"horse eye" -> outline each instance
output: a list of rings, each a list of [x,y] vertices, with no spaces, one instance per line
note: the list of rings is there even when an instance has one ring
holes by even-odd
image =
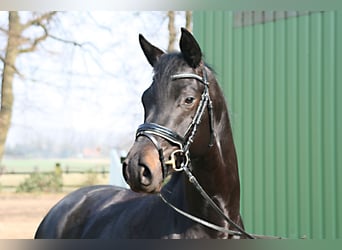
[[[188,104],[192,104],[194,102],[195,98],[193,97],[188,97],[185,99],[185,103]]]

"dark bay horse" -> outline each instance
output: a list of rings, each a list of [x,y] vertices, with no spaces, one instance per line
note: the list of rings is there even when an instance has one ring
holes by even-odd
[[[132,191],[112,186],[94,186],[79,189],[68,195],[53,207],[41,222],[35,236],[37,238],[208,238],[254,238],[243,231],[243,225],[240,213],[240,187],[237,160],[228,113],[224,97],[213,72],[203,61],[201,49],[192,34],[182,28],[179,53],[166,53],[151,44],[140,34],[139,39],[141,48],[154,70],[153,82],[143,95],[142,100],[145,112],[144,123],[137,130],[136,139],[123,164],[123,174]]]

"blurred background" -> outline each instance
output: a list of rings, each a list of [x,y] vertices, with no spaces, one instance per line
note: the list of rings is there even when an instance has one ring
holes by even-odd
[[[143,90],[151,84],[152,68],[147,62],[139,46],[138,37],[140,32],[150,41],[166,51],[175,49],[181,26],[186,26],[191,30],[192,22],[191,12],[118,12],[11,12],[1,11],[0,16],[0,32],[2,84],[1,92],[0,155],[2,173],[9,173],[47,171],[58,163],[63,171],[94,171],[109,172],[110,163],[117,164],[118,158],[125,155],[134,138],[135,129],[143,122],[143,110],[140,100]],[[2,189],[7,188],[6,183],[2,183]]]
[[[143,121],[143,109],[140,101],[143,91],[150,85],[152,78],[152,68],[148,63],[139,45],[138,36],[140,32],[152,43],[166,51],[178,50],[178,39],[181,26],[192,30],[192,13],[188,11],[170,11],[126,12],[115,11],[83,12],[62,12],[0,11],[0,69],[1,73],[0,148],[0,238],[32,238],[36,228],[43,217],[52,206],[67,193],[82,186],[101,184],[112,184],[126,187],[121,171],[121,158],[125,156],[134,139],[136,129]]]
[[[32,237],[35,228],[49,208],[68,192],[81,186],[108,183],[123,186],[120,158],[124,157],[134,138],[135,130],[143,120],[143,111],[140,99],[142,93],[151,83],[152,69],[145,59],[138,42],[138,34],[142,33],[151,43],[167,51],[178,49],[178,41],[181,25],[192,30],[204,53],[206,62],[214,68],[228,104],[239,165],[241,189],[241,212],[247,231],[259,234],[275,235],[297,239],[303,237],[311,239],[337,239],[342,237],[342,167],[342,113],[340,109],[342,105],[342,11],[200,11],[192,12],[181,11],[157,12],[0,12],[0,68],[2,73],[0,125],[0,238]]]

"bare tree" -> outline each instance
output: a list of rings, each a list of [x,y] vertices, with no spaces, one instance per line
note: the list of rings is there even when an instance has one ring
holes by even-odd
[[[73,113],[78,114],[79,103],[86,104],[91,110],[89,119],[93,121],[101,116],[93,117],[93,109],[102,108],[108,111],[112,117],[122,112],[121,105],[117,103],[109,107],[104,100],[103,95],[117,95],[117,88],[121,86],[120,93],[137,92],[126,100],[136,105],[129,115],[125,112],[125,120],[134,121],[140,118],[139,102],[140,90],[134,86],[143,85],[141,74],[149,78],[149,73],[141,67],[137,60],[132,60],[127,64],[121,62],[114,67],[108,61],[108,55],[115,55],[113,63],[126,60],[135,50],[127,47],[127,43],[121,38],[127,36],[127,29],[112,29],[112,24],[119,21],[132,19],[117,14],[103,17],[104,14],[83,12],[72,13],[48,12],[44,13],[26,12],[3,12],[1,21],[0,26],[0,68],[2,79],[0,121],[0,161],[3,154],[8,129],[10,125],[14,132],[8,136],[15,135],[10,142],[8,137],[6,146],[13,145],[24,137],[26,144],[28,138],[35,139],[44,136],[42,128],[48,130],[51,123],[54,131],[67,123],[68,129],[78,125],[68,123]],[[185,12],[168,12],[169,16],[163,12],[148,15],[148,19],[161,26],[166,34],[166,27],[169,23],[174,41],[169,44],[176,43],[179,20],[185,23]],[[48,96],[59,96],[58,101],[64,100],[63,105],[50,105]],[[120,79],[115,82],[128,82],[127,86],[112,84],[110,88],[106,86],[114,79]],[[116,53],[117,48],[125,47],[126,54]],[[140,76],[131,73],[132,67],[140,71]],[[138,32],[142,32],[145,27],[140,21]],[[130,16],[136,18],[144,14],[131,13]],[[12,115],[13,95],[16,99],[15,106]],[[47,93],[45,98],[39,98],[42,92]],[[106,119],[107,124],[113,121],[118,122],[114,119]],[[111,139],[108,145],[112,145],[115,140]],[[18,86],[13,93],[13,84]],[[112,132],[112,138],[117,138],[116,134]],[[77,28],[69,27],[70,23]],[[89,33],[90,37],[88,37],[88,30],[94,31]],[[64,116],[64,108],[68,109]],[[97,39],[100,35],[104,39]],[[41,124],[42,118],[45,123]],[[109,128],[113,129],[112,123]],[[134,131],[135,126],[131,125]],[[92,36],[96,32],[97,36]],[[73,41],[83,41],[78,43]],[[51,99],[52,104],[55,99]],[[77,130],[72,130],[78,134]]]
[[[16,61],[19,55],[24,53],[28,53],[36,51],[38,45],[48,38],[49,35],[48,30],[48,25],[51,20],[58,12],[49,12],[41,14],[35,13],[32,18],[23,23],[20,21],[20,14],[16,11],[10,11],[8,14],[8,29],[1,28],[1,31],[7,34],[7,45],[5,49],[5,57],[0,56],[0,60],[3,62],[1,93],[0,125],[0,159],[1,161],[4,151],[4,147],[6,140],[8,131],[10,127],[12,114],[12,110],[14,98],[13,93],[13,83],[15,75],[21,75],[16,66]],[[42,32],[37,36],[32,39],[25,36],[25,32],[32,27],[39,27]]]

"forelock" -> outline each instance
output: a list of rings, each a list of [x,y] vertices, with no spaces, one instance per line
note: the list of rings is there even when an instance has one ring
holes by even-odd
[[[181,72],[187,65],[186,61],[184,60],[182,55],[180,54],[182,53],[171,53],[169,54],[165,54],[161,56],[157,64],[155,65],[154,70],[154,74],[156,79],[162,79],[165,77],[169,77],[177,72]]]

